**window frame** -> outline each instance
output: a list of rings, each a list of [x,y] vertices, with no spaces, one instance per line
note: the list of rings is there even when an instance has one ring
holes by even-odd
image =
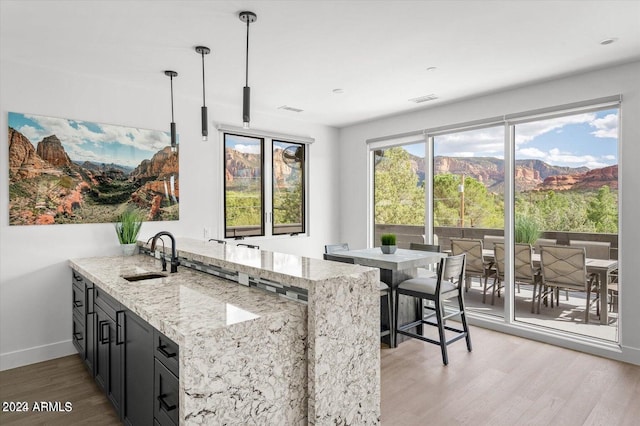
[[[294,136],[271,132],[252,129],[245,129],[219,124],[217,128],[221,147],[219,152],[223,153],[221,160],[222,165],[221,182],[219,187],[222,192],[221,196],[222,202],[220,208],[220,222],[218,239],[233,241],[243,239],[278,238],[283,238],[299,236],[309,236],[309,219],[310,215],[309,208],[309,155],[310,145],[316,140],[312,138],[301,136]],[[226,135],[260,139],[261,145],[262,180],[261,197],[261,203],[262,207],[261,224],[262,231],[260,235],[227,236],[227,208],[226,179],[225,175],[226,169]],[[299,145],[303,148],[302,179],[302,232],[274,233],[273,197],[274,193],[273,188],[274,183],[273,168],[273,152],[274,142],[289,143]]]
[[[307,206],[306,201],[307,187],[306,183],[307,171],[307,148],[304,143],[298,142],[287,141],[280,139],[270,138],[271,144],[271,216],[271,236],[306,234],[306,226]],[[302,150],[301,170],[300,175],[301,181],[301,224],[300,222],[301,230],[296,232],[275,232],[275,227],[276,227],[274,210],[275,194],[275,181],[273,167],[274,161],[273,154],[275,147],[275,143],[289,144],[299,146]]]

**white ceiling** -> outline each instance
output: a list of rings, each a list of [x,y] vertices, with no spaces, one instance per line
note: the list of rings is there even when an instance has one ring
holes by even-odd
[[[212,54],[205,57],[208,104],[241,105],[244,82],[246,27],[237,17],[241,10],[255,11],[259,19],[250,27],[249,85],[252,89],[252,111],[340,127],[382,116],[426,107],[564,75],[640,59],[640,1],[515,1],[202,1],[0,0],[1,29],[0,57],[3,62],[16,62],[117,81],[167,92],[169,84],[162,71],[169,68],[180,73],[174,81],[175,95],[201,99],[201,57],[193,50],[196,45],[210,46]],[[417,105],[408,99],[434,93],[439,99]],[[282,104],[305,110],[299,113],[278,110]],[[599,42],[610,37],[618,38],[615,43],[604,46]],[[338,87],[345,93],[333,94]]]

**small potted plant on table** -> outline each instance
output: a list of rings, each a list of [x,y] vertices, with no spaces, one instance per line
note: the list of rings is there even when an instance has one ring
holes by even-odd
[[[396,235],[394,234],[384,234],[382,235],[381,236],[381,249],[384,254],[394,254],[397,248],[396,243]]]
[[[144,220],[144,214],[140,210],[133,208],[128,208],[117,217],[117,223],[115,223],[116,234],[121,245],[124,255],[133,255],[135,252],[137,239],[142,223]]]

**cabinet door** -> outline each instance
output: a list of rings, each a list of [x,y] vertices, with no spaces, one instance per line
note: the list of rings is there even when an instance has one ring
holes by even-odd
[[[152,326],[131,311],[126,310],[124,314],[124,338],[125,342],[124,351],[124,391],[123,420],[126,425],[150,425],[153,421],[153,398],[154,362],[154,330]]]
[[[109,316],[105,312],[101,307],[95,304],[96,334],[95,380],[97,384],[105,393],[121,418],[122,414],[122,347],[122,343],[119,339],[121,331],[119,325]]]
[[[93,377],[95,376],[94,366],[95,364],[95,358],[96,336],[95,331],[96,325],[94,303],[94,288],[92,283],[85,280],[86,287],[85,288],[85,304],[86,308],[85,325],[85,334],[86,336],[85,351],[86,356],[84,361],[87,368]]]

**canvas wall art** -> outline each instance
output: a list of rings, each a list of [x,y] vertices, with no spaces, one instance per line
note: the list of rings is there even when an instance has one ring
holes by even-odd
[[[179,220],[179,156],[170,149],[170,135],[166,132],[68,119],[9,112],[8,119],[9,185],[9,225],[33,225],[99,223],[115,222],[117,215],[128,208],[135,207],[143,210],[148,221]]]

